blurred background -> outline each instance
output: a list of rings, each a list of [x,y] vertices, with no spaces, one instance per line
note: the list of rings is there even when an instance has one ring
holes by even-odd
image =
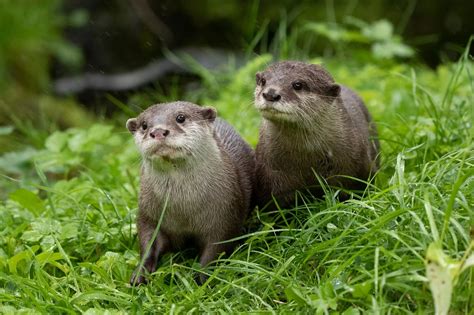
[[[49,134],[58,129],[88,126],[97,121],[109,120],[121,126],[126,117],[153,103],[176,99],[186,99],[197,102],[207,99],[226,85],[237,69],[256,56],[268,54],[275,59],[318,59],[324,61],[335,60],[350,67],[372,63],[382,67],[396,62],[435,68],[442,62],[457,61],[474,29],[474,1],[449,0],[439,1],[355,1],[293,1],[288,0],[270,1],[211,0],[203,1],[165,0],[161,1],[141,0],[103,1],[81,0],[0,0],[0,154],[26,146],[41,147]],[[220,73],[211,79],[209,73]],[[249,94],[247,103],[251,104],[252,98]]]

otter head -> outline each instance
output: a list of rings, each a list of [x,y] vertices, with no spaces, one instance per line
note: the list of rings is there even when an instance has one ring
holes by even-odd
[[[328,109],[340,94],[340,86],[335,83],[331,75],[321,66],[302,62],[292,61],[284,61],[272,65],[264,71],[256,73],[255,105],[264,118],[276,122],[285,122],[298,124],[302,122],[315,120]]]
[[[186,161],[198,156],[210,146],[215,141],[213,137],[213,123],[216,117],[216,110],[211,107],[203,107],[187,102],[176,102],[154,105],[148,108],[136,118],[132,118],[127,121],[126,126],[130,132],[134,135],[135,142],[144,160],[156,163],[176,163],[179,161]]]

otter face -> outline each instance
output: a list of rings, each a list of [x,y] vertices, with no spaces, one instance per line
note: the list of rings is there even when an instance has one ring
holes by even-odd
[[[340,94],[340,86],[334,83],[334,79],[325,69],[318,65],[308,64],[302,62],[290,61],[285,61],[274,64],[262,72],[256,73],[255,105],[264,118],[275,122],[282,121],[298,123],[312,117],[316,117],[327,109]]]
[[[205,148],[207,141],[214,141],[213,134],[212,125],[216,117],[216,110],[211,107],[203,107],[187,102],[176,102],[170,103],[153,105],[147,109],[136,118],[132,118],[127,121],[126,126],[130,132],[134,135],[135,142],[143,158],[147,160],[158,161],[170,161],[184,159],[194,156]]]

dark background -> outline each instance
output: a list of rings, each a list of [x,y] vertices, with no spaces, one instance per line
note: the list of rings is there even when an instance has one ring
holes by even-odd
[[[65,0],[63,10],[68,13],[83,9],[87,13],[88,21],[81,27],[67,29],[66,34],[68,39],[82,49],[85,61],[81,71],[118,72],[141,66],[160,56],[163,47],[174,49],[181,47],[209,46],[241,51],[251,42],[256,32],[263,27],[267,27],[267,35],[270,40],[281,24],[281,19],[286,19],[288,30],[297,27],[305,22],[312,21],[342,23],[349,15],[367,22],[386,19],[393,23],[395,32],[403,37],[405,42],[416,49],[418,57],[432,67],[447,59],[455,60],[465,46],[469,36],[474,32],[474,1],[449,0],[435,1],[291,1],[287,0],[273,1],[251,1],[229,0],[186,1],[182,0],[149,1],[139,0],[119,1]],[[325,47],[324,43],[313,49],[313,54],[321,54]],[[68,71],[59,67],[54,76],[64,75]],[[154,21],[159,21],[164,27],[154,29]]]
[[[368,63],[384,68],[391,63],[403,63],[411,66],[436,68],[441,63],[456,61],[464,50],[474,31],[474,1],[448,0],[439,1],[415,0],[388,1],[326,0],[317,1],[263,0],[201,0],[197,1],[173,0],[154,1],[148,0],[110,0],[106,1],[86,0],[0,0],[0,126],[6,126],[2,133],[9,135],[10,140],[0,139],[0,152],[10,150],[21,145],[20,141],[40,147],[48,134],[55,130],[76,126],[87,126],[99,119],[110,119],[117,113],[134,113],[153,102],[187,98],[201,86],[200,93],[211,93],[209,87],[203,87],[203,77],[191,69],[177,67],[169,61],[170,52],[192,52],[191,59],[200,56],[200,62],[234,68],[220,76],[222,86],[239,65],[257,55],[269,53],[276,59],[320,59],[325,61],[336,60],[354,69]],[[168,69],[166,73],[150,77],[137,84],[115,89],[96,85],[94,78],[113,86],[114,80],[109,75],[124,76],[140,69],[149,69],[150,63],[162,70],[162,64],[156,66],[156,62],[164,62]],[[374,51],[374,45],[380,43],[407,50],[410,54],[393,54],[384,59]],[[325,35],[307,28],[317,23],[330,33]],[[357,40],[339,40],[340,33],[350,32]],[[69,82],[70,91],[60,92],[58,82]],[[366,35],[366,31],[379,34],[377,39]],[[228,56],[235,56],[236,63],[229,62]],[[78,77],[84,88],[75,81]],[[330,39],[335,31],[337,37]]]

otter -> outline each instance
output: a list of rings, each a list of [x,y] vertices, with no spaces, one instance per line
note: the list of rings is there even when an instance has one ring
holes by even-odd
[[[237,237],[242,233],[243,223],[249,213],[254,182],[255,162],[254,152],[249,146],[228,123],[216,117],[216,110],[211,107],[201,107],[192,103],[179,101],[179,102],[152,105],[136,118],[130,118],[125,125],[133,135],[142,157],[140,181],[139,207],[137,219],[137,228],[142,268],[138,266],[131,277],[130,284],[135,285],[148,282],[146,276],[157,269],[159,257],[168,251],[177,250],[190,246],[196,246],[200,253],[200,264],[204,267],[217,258],[220,253],[232,251],[235,242],[221,242]],[[201,285],[207,278],[202,272],[196,280]],[[154,240],[153,237],[161,218],[161,224]]]
[[[295,201],[295,191],[308,190],[313,196],[321,197],[325,191],[318,183],[317,176],[329,185],[348,190],[359,190],[365,188],[366,182],[379,166],[378,158],[380,145],[377,136],[377,128],[361,98],[355,92],[344,86],[336,83],[330,73],[321,66],[297,61],[284,61],[273,64],[264,71],[256,73],[255,106],[263,117],[259,132],[259,141],[256,148],[256,157],[257,165],[256,174],[257,184],[256,199],[259,207],[264,207],[274,197],[280,206],[289,206]]]

